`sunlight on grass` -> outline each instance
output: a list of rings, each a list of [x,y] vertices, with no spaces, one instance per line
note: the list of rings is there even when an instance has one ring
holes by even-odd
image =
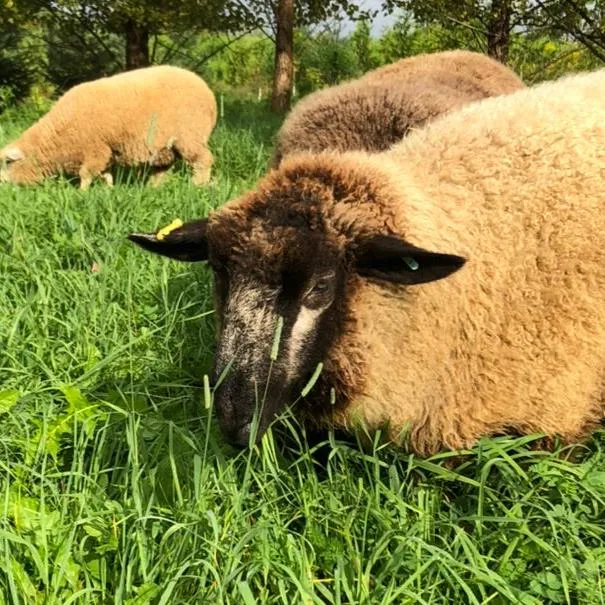
[[[246,189],[264,172],[276,123],[257,104],[225,103],[225,116],[211,140],[217,163],[210,186],[197,189],[180,169],[158,190],[145,187],[135,173],[123,177],[112,191],[99,183],[84,193],[59,178],[31,189],[0,188],[0,507],[0,604],[103,604],[318,603],[444,603],[605,603],[605,438],[601,432],[568,461],[570,452],[547,453],[528,450],[528,438],[486,440],[452,467],[448,452],[424,461],[377,444],[369,450],[331,438],[327,443],[310,446],[291,415],[284,418],[279,430],[290,435],[286,450],[268,432],[261,446],[238,452],[224,444],[212,415],[212,393],[206,379],[213,354],[214,322],[209,271],[202,265],[187,265],[142,253],[124,239],[129,230],[153,230],[179,217],[184,220],[204,215]],[[0,146],[36,117],[27,109],[0,116]]]

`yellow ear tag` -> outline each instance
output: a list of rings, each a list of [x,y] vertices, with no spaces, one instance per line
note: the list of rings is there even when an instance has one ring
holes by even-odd
[[[183,222],[180,218],[175,218],[171,223],[164,227],[159,230],[156,234],[156,240],[162,241],[168,234],[184,225]]]

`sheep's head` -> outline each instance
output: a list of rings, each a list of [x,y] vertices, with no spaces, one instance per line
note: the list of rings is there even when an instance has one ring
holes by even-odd
[[[243,445],[249,442],[254,413],[258,413],[256,440],[260,438],[274,417],[296,399],[320,362],[324,360],[346,326],[351,288],[366,278],[401,284],[417,284],[445,277],[462,266],[465,260],[458,256],[429,252],[386,233],[368,233],[353,239],[335,229],[327,209],[322,183],[318,188],[264,188],[224,207],[209,218],[189,222],[165,234],[131,234],[128,238],[149,251],[183,261],[208,261],[214,273],[216,305],[220,328],[214,371],[215,380],[228,368],[214,398],[221,428],[231,441]],[[279,354],[275,355],[276,334],[279,338]]]
[[[0,182],[9,182],[17,184],[34,184],[38,182],[42,179],[42,171],[38,161],[34,158],[27,155],[22,148],[14,144],[12,144],[0,150]]]

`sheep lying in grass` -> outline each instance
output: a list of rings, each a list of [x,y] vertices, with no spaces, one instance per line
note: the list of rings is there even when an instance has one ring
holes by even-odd
[[[540,432],[572,443],[588,434],[605,416],[603,391],[605,367],[605,69],[472,104],[417,131],[386,153],[304,154],[289,159],[263,179],[255,190],[224,206],[208,218],[186,223],[159,239],[153,234],[132,234],[130,239],[151,251],[180,260],[209,261],[215,275],[217,309],[221,325],[215,371],[232,366],[216,394],[217,415],[226,434],[237,443],[248,442],[257,394],[261,405],[257,438],[286,404],[294,400],[321,361],[324,369],[312,391],[292,408],[311,426],[377,429],[384,426],[390,439],[421,455],[472,446],[483,435]],[[282,320],[280,354],[272,366],[269,360],[274,331]]]
[[[524,87],[523,83],[510,69],[485,55],[467,51],[450,51],[417,56],[399,61],[367,73],[364,77],[311,94],[299,102],[286,119],[277,136],[272,166],[277,167],[284,157],[303,151],[317,152],[326,150],[349,151],[355,150],[378,151],[387,149],[407,135],[409,131],[446,112],[483,98],[511,93]]]
[[[198,185],[209,181],[212,158],[207,143],[216,122],[217,110],[214,95],[202,79],[187,70],[169,66],[154,66],[92,81],[76,86],[63,95],[48,113],[13,142],[0,151],[0,180],[23,184],[32,184],[59,172],[79,175],[82,189],[86,189],[94,177],[102,175],[109,185],[112,181],[108,168],[112,165],[132,165],[149,164],[159,176],[180,156],[193,168],[193,181]]]

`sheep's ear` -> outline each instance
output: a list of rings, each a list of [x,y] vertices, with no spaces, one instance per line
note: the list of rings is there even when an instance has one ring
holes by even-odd
[[[127,238],[148,251],[181,261],[206,261],[208,256],[207,227],[208,219],[204,218],[186,223],[179,227],[172,229],[167,233],[163,234],[161,229],[158,233],[130,233]]]
[[[23,160],[25,156],[23,151],[18,147],[12,146],[4,149],[2,153],[2,158],[6,160],[11,162],[16,161]]]
[[[459,256],[448,254],[432,252],[412,245],[396,237],[390,236],[378,235],[362,241],[355,251],[356,265],[357,272],[361,275],[394,283],[412,285],[430,282],[444,278],[455,272],[463,266],[466,260]]]

